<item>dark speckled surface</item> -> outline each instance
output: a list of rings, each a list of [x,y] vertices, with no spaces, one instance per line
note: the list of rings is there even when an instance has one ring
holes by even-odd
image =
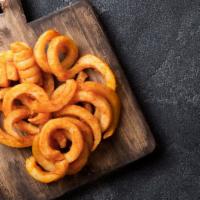
[[[128,200],[132,199],[137,200],[193,200],[200,199],[200,104],[200,4],[199,0],[90,0],[93,4],[118,57],[121,62],[133,90],[149,123],[158,144],[157,150],[151,155],[103,178],[93,183],[83,187],[60,198],[64,200],[68,199],[73,200],[112,200],[119,199]],[[23,0],[23,2],[28,20],[32,20],[56,10],[68,4],[69,0]]]

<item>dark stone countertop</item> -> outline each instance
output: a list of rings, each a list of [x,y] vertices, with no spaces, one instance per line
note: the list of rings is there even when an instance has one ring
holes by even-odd
[[[158,144],[157,149],[154,153],[95,182],[79,189],[64,196],[59,199],[82,200],[116,200],[120,199],[127,200],[193,200],[200,199],[200,86],[200,0],[91,0],[97,12],[114,49],[125,71],[126,75],[147,119]],[[28,19],[32,20],[58,9],[68,4],[69,0],[22,0]]]

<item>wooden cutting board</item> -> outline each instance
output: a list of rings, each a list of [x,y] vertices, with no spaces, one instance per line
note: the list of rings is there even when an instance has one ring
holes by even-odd
[[[64,34],[71,36],[79,46],[80,50],[80,54],[92,53],[102,58],[109,63],[116,75],[118,83],[118,93],[121,99],[122,105],[122,110],[120,124],[115,134],[112,138],[105,140],[91,156],[88,165],[77,175],[69,177],[69,176],[58,182],[47,185],[37,182],[28,175],[25,169],[25,160],[31,153],[31,149],[12,149],[0,144],[0,199],[11,199],[15,200],[34,199],[52,199],[62,195],[66,192],[78,187],[114,170],[138,159],[152,152],[155,147],[155,143],[148,126],[142,114],[134,97],[120,65],[114,53],[92,8],[88,2],[84,1],[78,1],[59,11],[35,21],[27,23],[19,0],[8,0],[7,4],[4,9],[4,13],[0,17],[0,50],[7,49],[10,43],[17,40],[25,41],[33,46],[37,38],[41,33],[50,28],[54,28]]]

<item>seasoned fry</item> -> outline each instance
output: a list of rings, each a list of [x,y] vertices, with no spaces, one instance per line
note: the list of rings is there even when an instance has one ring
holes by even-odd
[[[76,80],[76,81],[81,83],[85,82],[88,77],[88,74],[83,71],[79,72],[77,77]],[[85,108],[92,113],[93,112],[93,108],[91,104],[87,103],[83,103],[83,107]]]
[[[0,143],[10,147],[17,148],[21,148],[30,147],[32,144],[33,140],[28,138],[29,139],[22,140],[24,141],[20,140],[20,141],[16,138],[3,131],[4,130],[0,129]]]
[[[78,91],[74,97],[71,103],[74,104],[78,103],[79,102],[86,102],[90,103],[99,110],[99,114],[98,118],[100,122],[102,131],[105,131],[109,127],[112,120],[112,112],[111,107],[107,100],[103,97],[93,92],[89,91]]]
[[[80,155],[77,160],[71,163],[70,162],[69,168],[66,173],[66,175],[74,175],[78,173],[86,164],[88,160],[89,156],[89,150],[87,145],[85,143],[82,151]]]
[[[76,80],[76,81],[81,83],[86,81],[86,80],[88,77],[87,73],[84,72],[84,71],[80,71],[82,72],[79,72],[77,77]]]
[[[15,65],[13,61],[13,52],[10,50],[9,49],[6,53],[6,71],[8,80],[16,81],[19,80],[18,72]]]
[[[39,133],[40,131],[40,129],[36,126],[35,126],[30,123],[28,123],[24,121],[20,121],[15,124],[15,128],[19,129],[20,131],[25,132],[31,135],[35,135]]]
[[[64,118],[59,118],[57,119],[53,119],[48,121],[44,126],[41,131],[40,136],[40,140],[39,144],[41,151],[44,155],[47,158],[52,160],[57,161],[65,159],[70,163],[76,160],[80,154],[83,148],[83,140],[82,135],[80,131],[77,126],[70,122],[68,119]],[[57,150],[52,148],[49,144],[50,144],[51,134],[58,129],[62,129],[67,130],[64,132],[66,137],[70,140],[71,140],[72,144],[69,151],[64,154],[63,154]]]
[[[86,69],[93,69],[98,71],[103,77],[105,81],[105,85],[114,90],[116,89],[116,82],[115,77],[113,73],[108,64],[107,64],[103,61],[97,57],[93,55],[89,54],[86,55],[81,57],[74,66],[65,73],[63,80],[69,79],[70,78],[74,78],[76,74]]]
[[[6,93],[4,97],[3,102],[2,108],[5,116],[7,116],[12,110],[13,103],[15,99],[19,98],[21,94],[22,95],[25,94],[29,96],[29,95],[33,97],[40,102],[45,102],[49,103],[49,98],[48,96],[42,88],[32,83],[22,83],[17,85],[16,85],[13,87],[7,92]]]
[[[19,75],[21,82],[27,82],[32,83],[41,84],[42,77],[40,69],[36,63],[34,58],[32,49],[27,45],[24,43],[20,42],[16,42],[11,44],[11,50],[13,51],[14,57],[14,63],[18,70]]]
[[[7,77],[6,66],[6,52],[4,51],[0,53],[0,76],[1,74],[0,79],[0,87],[8,87],[9,85],[9,81]]]
[[[55,116],[59,117],[64,116],[70,116],[77,117],[85,122],[91,129],[93,133],[94,142],[93,144],[92,151],[94,151],[97,147],[100,144],[102,135],[101,130],[100,124],[97,118],[94,116],[87,110],[86,109],[76,105],[68,105],[70,106],[66,106],[61,110],[55,113]]]
[[[120,112],[120,100],[117,94],[111,89],[99,83],[94,82],[90,81],[88,81],[84,83],[80,83],[79,86],[81,89],[82,90],[87,91],[91,91],[103,96],[104,97],[106,98],[112,107],[113,115],[113,119],[109,128],[104,134],[103,138],[105,139],[111,136],[114,132],[117,126],[119,120]]]
[[[53,76],[51,74],[43,73],[43,87],[44,89],[47,93],[49,97],[53,94],[55,87]]]
[[[38,39],[35,45],[34,50],[34,55],[37,63],[41,69],[45,72],[50,73],[51,71],[50,67],[49,66],[47,57],[46,53],[46,49],[49,44],[50,41],[57,36],[61,35],[56,31],[51,29],[42,34]]]
[[[26,168],[29,174],[35,179],[43,183],[50,183],[58,180],[64,177],[66,173],[68,166],[69,166],[66,160],[63,160],[54,164],[55,166],[55,171],[49,172],[45,170],[44,170],[40,167],[38,165],[34,157],[32,156],[27,159],[26,160]],[[58,172],[56,171],[60,172],[62,169],[63,173],[56,173]]]
[[[46,123],[51,117],[51,113],[47,112],[45,113],[37,113],[37,115],[33,117],[29,118],[28,119],[29,122],[36,125],[42,125]]]
[[[49,44],[49,46],[47,50],[47,55],[48,61],[51,71],[60,81],[64,81],[67,79],[65,73],[66,75],[67,70],[74,64],[78,56],[78,49],[74,42],[68,37],[66,36],[58,36],[54,38],[53,38]],[[60,55],[62,52],[64,48],[67,53],[65,57],[61,63],[60,59]]]
[[[31,129],[31,133],[27,132],[27,133],[27,135],[19,135],[19,134],[14,128],[14,123],[16,123],[22,120],[23,119],[27,118],[30,114],[29,110],[28,110],[25,108],[20,108],[15,110],[10,113],[9,114],[4,120],[4,127],[6,132],[20,141],[29,140],[33,140],[33,133]],[[26,131],[27,131],[27,127],[26,126]],[[28,129],[29,130],[30,130],[30,126]],[[38,132],[39,134],[39,129]]]
[[[44,101],[39,101],[30,102],[30,108],[36,112],[55,112],[59,110],[69,103],[73,97],[75,93],[77,88],[77,84],[74,80],[70,79],[71,80],[67,80],[65,84],[60,85],[54,92],[51,96],[51,99]]]

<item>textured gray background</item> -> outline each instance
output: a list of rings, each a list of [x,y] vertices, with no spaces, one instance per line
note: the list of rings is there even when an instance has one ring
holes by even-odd
[[[84,200],[111,200],[120,199],[127,200],[131,199],[138,200],[187,200],[200,199],[200,107],[200,86],[199,72],[200,66],[200,0],[91,0],[96,10],[114,49],[121,63],[130,82],[132,88],[143,110],[158,144],[157,150],[153,154],[95,182],[64,196],[59,199]],[[40,17],[58,9],[68,4],[69,0],[23,0],[25,11],[29,21]]]

